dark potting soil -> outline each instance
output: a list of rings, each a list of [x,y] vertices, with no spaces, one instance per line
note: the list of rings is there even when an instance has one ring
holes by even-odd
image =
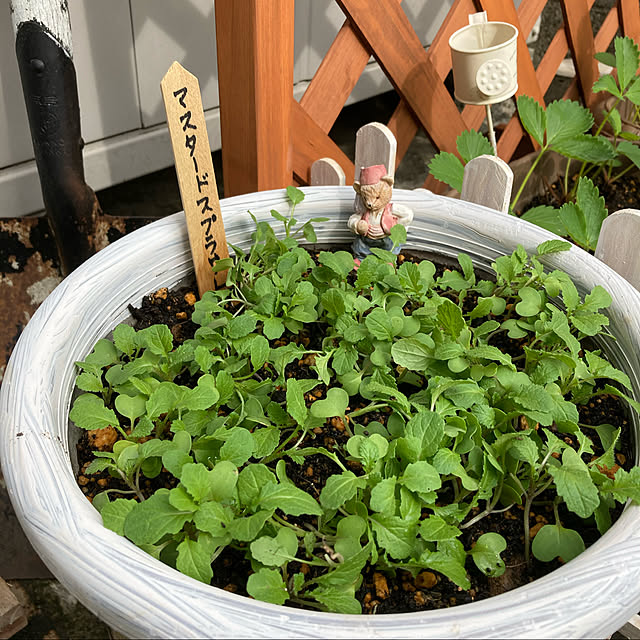
[[[507,541],[507,549],[502,555],[506,565],[506,572],[498,578],[488,578],[470,561],[467,566],[471,587],[467,592],[436,571],[423,570],[415,575],[401,569],[394,574],[386,573],[369,565],[364,568],[362,584],[356,595],[365,614],[399,613],[445,608],[494,596],[530,582],[561,566],[561,560],[544,563],[532,557],[527,565],[524,558],[524,537],[523,506],[516,505],[501,513],[494,513],[465,529],[460,540],[468,550],[483,533],[494,532],[501,534]],[[190,319],[197,296],[195,288],[187,286],[170,291],[164,288],[144,298],[139,308],[129,307],[137,330],[160,323],[168,324],[177,345],[192,337],[197,327]],[[89,500],[106,488],[127,491],[126,485],[106,472],[84,475],[84,471],[93,458],[93,450],[110,450],[118,437],[117,432],[107,434],[99,432],[83,432],[77,447],[79,465],[78,484]],[[251,564],[245,557],[242,543],[238,548],[227,547],[213,562],[213,586],[247,597],[246,581],[251,572]],[[333,461],[322,455],[310,455],[300,464],[289,462],[286,473],[296,485],[317,499],[329,476],[341,470]],[[598,396],[579,408],[580,423],[598,425],[603,423],[629,425],[629,411],[616,396]],[[349,437],[340,418],[332,418],[308,434],[301,446],[322,446],[337,453],[336,445],[345,445]],[[542,493],[540,503],[530,511],[529,526],[532,539],[543,525],[555,523],[553,508]],[[592,544],[600,536],[594,523],[591,527],[561,506],[560,515],[564,527],[579,528],[586,545]],[[155,478],[141,481],[141,492],[147,497],[161,487],[172,488],[178,481],[169,474],[162,473]],[[632,467],[633,451],[630,429],[623,429],[617,463],[628,470]],[[286,377],[308,378],[317,376],[312,370],[313,355],[287,365]],[[361,416],[358,421],[366,436],[366,427],[371,421],[385,424],[391,409]],[[502,332],[503,340],[497,346],[514,356],[522,353],[521,341],[511,340]],[[323,337],[316,332],[298,335],[295,339],[312,348],[320,344]],[[317,568],[301,562],[291,564],[292,570],[313,574]],[[279,512],[280,516],[295,524],[304,524],[306,516],[292,517]],[[358,462],[342,460],[357,475],[364,473]],[[325,391],[316,390],[307,396],[308,403],[324,397]],[[578,445],[574,436],[559,434],[569,444]],[[602,453],[598,439],[593,442],[596,457]],[[456,266],[440,264],[437,273]],[[287,344],[284,336],[272,346]],[[412,256],[401,256],[400,260],[417,260]],[[481,511],[479,507],[470,513],[471,517]],[[612,516],[615,520],[621,511],[620,507]],[[317,524],[314,517],[308,517],[310,524]]]
[[[623,208],[637,208],[640,202],[640,172],[634,170],[612,183],[606,181],[604,175],[600,173],[591,179],[598,188],[600,193],[604,199],[609,215]],[[562,179],[558,179],[541,195],[534,197],[522,210],[517,212],[519,216],[526,211],[537,206],[547,205],[559,208],[564,202],[564,184]]]

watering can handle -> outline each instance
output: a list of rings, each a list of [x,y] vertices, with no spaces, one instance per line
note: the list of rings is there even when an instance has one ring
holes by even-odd
[[[469,24],[478,24],[487,23],[487,15],[486,11],[482,11],[472,14],[468,14]]]

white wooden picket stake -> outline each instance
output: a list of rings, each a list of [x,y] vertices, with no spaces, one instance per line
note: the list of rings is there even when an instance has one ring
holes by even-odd
[[[466,201],[485,206],[503,213],[508,213],[513,183],[513,173],[509,165],[497,156],[483,155],[470,160],[465,167],[462,190],[460,199]]]
[[[640,290],[640,253],[638,249],[638,241],[640,237],[640,210],[632,209],[622,209],[608,216],[604,221],[602,225],[595,253],[595,257],[599,259],[617,272],[636,288]]]
[[[339,164],[331,158],[326,157],[315,161],[311,166],[311,186],[345,186],[346,182],[345,172]]]
[[[385,165],[388,175],[394,176],[397,144],[396,138],[389,128],[379,122],[373,122],[365,125],[356,132],[355,155],[355,181],[359,180],[361,168],[379,164]]]

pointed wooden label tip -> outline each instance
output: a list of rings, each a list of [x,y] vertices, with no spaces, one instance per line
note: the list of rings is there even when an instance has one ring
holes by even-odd
[[[225,285],[226,271],[214,274],[211,269],[217,260],[228,257],[228,250],[215,177],[198,80],[178,63],[174,61],[161,82],[161,89],[164,101],[182,203],[184,208],[198,289],[201,297],[206,291]]]

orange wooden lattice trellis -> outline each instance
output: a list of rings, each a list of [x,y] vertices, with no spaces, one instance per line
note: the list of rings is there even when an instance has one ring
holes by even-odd
[[[372,54],[400,96],[400,102],[387,124],[398,140],[396,163],[400,161],[421,126],[438,149],[455,152],[455,140],[463,129],[478,128],[486,115],[483,107],[467,105],[460,111],[444,84],[452,67],[448,41],[451,34],[468,22],[468,14],[485,9],[489,20],[510,22],[518,28],[518,93],[535,97],[541,104],[562,60],[571,52],[577,74],[564,96],[592,103],[591,87],[598,74],[594,52],[606,50],[618,31],[640,41],[640,3],[636,0],[618,0],[594,36],[589,12],[596,0],[560,0],[564,21],[535,69],[525,41],[548,0],[523,0],[516,11],[512,0],[456,0],[426,52],[397,0],[335,0],[347,17],[299,103],[293,96],[293,66],[294,0],[215,0],[224,188],[225,196],[259,190],[283,187],[295,181],[308,183],[311,164],[320,157],[331,157],[343,167],[348,184],[354,179],[354,164],[327,135]],[[500,133],[497,154],[506,161],[510,160],[523,140],[532,145],[515,114]],[[437,192],[443,185],[428,177],[424,185]]]

